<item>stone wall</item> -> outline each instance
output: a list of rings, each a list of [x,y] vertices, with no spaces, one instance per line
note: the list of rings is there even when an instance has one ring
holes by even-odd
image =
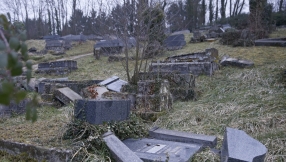
[[[70,150],[60,150],[53,148],[46,148],[22,143],[0,140],[0,150],[4,151],[10,154],[15,155],[23,153],[27,153],[29,156],[30,157],[35,159],[39,161],[56,162],[69,162],[72,156],[72,151]]]

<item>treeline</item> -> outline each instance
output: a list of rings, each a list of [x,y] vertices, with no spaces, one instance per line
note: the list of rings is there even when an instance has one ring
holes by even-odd
[[[11,22],[22,22],[26,29],[27,33],[29,39],[35,39],[40,38],[45,35],[53,34],[64,35],[70,34],[101,35],[114,33],[119,34],[127,31],[130,35],[134,34],[136,25],[140,25],[138,20],[140,8],[148,9],[158,5],[164,14],[164,26],[172,31],[187,29],[191,30],[196,29],[207,24],[211,25],[219,23],[237,23],[236,19],[241,18],[245,18],[248,16],[241,16],[244,10],[247,10],[247,4],[251,4],[253,0],[177,0],[172,2],[165,0],[111,0],[112,4],[107,1],[99,0],[95,1],[91,0],[82,1],[76,0],[3,0],[2,7],[9,13],[8,16]],[[268,4],[261,7],[268,7],[266,11],[274,12],[270,21],[275,22],[279,25],[286,24],[284,17],[286,16],[286,4],[285,0],[274,0],[270,1],[262,0]],[[239,21],[242,23],[248,22],[249,19]]]

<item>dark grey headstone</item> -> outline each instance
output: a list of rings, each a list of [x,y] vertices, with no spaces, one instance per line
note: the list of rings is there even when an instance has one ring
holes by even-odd
[[[172,50],[179,49],[186,45],[185,36],[183,34],[179,34],[177,35],[172,35],[166,38],[163,43],[165,47],[169,50]]]
[[[71,102],[73,102],[78,99],[82,99],[82,97],[78,94],[69,88],[67,87],[63,88],[61,88],[56,90],[54,95],[55,95],[56,98],[66,105],[67,105]]]
[[[126,120],[129,118],[130,112],[130,104],[131,106],[130,100],[91,100],[78,99],[80,100],[76,100],[74,107],[74,116],[79,119],[84,120],[90,123],[91,124],[102,124],[103,122],[120,121]]]
[[[12,113],[21,114],[25,112],[27,104],[31,101],[27,99],[25,99],[23,100],[18,103],[14,102],[16,101],[11,101],[9,105],[8,106],[2,105],[0,103],[0,117],[4,117],[7,116],[9,117]]]
[[[224,136],[223,145],[221,149],[221,161],[224,162],[263,162],[266,154],[267,153],[267,149],[263,144],[249,136],[244,131],[227,127]]]
[[[118,80],[119,80],[119,77],[115,76],[112,76],[112,77],[105,80],[97,84],[102,85],[104,85],[105,86],[109,84]]]
[[[154,139],[150,139],[144,138],[142,139],[128,139],[123,141],[123,143],[133,151],[144,161],[158,161],[163,162],[167,161],[174,162],[183,162],[190,161],[193,155],[202,149],[202,145],[196,144],[191,144],[176,142],[166,141]]]
[[[180,142],[187,143],[196,143],[204,145],[202,146],[204,147],[208,147],[207,146],[212,148],[216,146],[217,142],[217,138],[215,136],[211,136],[196,134],[185,132],[176,131],[163,129],[156,127],[149,130],[149,136],[153,138],[164,140]]]
[[[120,79],[107,85],[107,88],[112,91],[119,92],[121,91],[122,86],[127,84],[129,83],[123,80]]]
[[[254,63],[252,61],[243,59],[232,58],[227,56],[225,56],[221,59],[220,64],[223,66],[230,66],[245,67],[250,67],[254,66]]]
[[[103,139],[110,150],[113,157],[117,162],[143,162],[142,160],[121,141],[112,133],[110,132],[108,132],[103,135]]]

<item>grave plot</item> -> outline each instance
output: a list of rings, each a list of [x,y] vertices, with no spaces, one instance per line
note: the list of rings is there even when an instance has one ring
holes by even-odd
[[[195,154],[200,151],[205,147],[216,147],[216,143],[217,139],[215,136],[211,136],[196,134],[185,132],[175,131],[163,129],[157,127],[153,128],[149,131],[149,138],[136,139],[132,139],[132,138],[124,140],[121,142],[112,132],[108,132],[103,135],[103,139],[109,148],[114,158],[120,161],[120,159],[124,159],[128,161],[139,161],[138,157],[144,161],[149,161],[153,162],[158,161],[178,161],[185,162],[190,161]],[[128,153],[130,156],[125,155]]]
[[[35,88],[39,94],[40,94],[43,101],[47,104],[49,104],[59,106],[63,104],[69,104],[70,101],[74,101],[76,99],[80,99],[80,95],[78,94],[82,94],[82,89],[86,88],[85,87],[93,85],[98,83],[102,81],[103,80],[93,80],[73,81],[69,81],[68,78],[47,79],[43,78],[35,85]],[[71,92],[69,93],[65,93],[67,88],[69,88],[67,91]]]
[[[59,75],[63,75],[71,72],[72,71],[77,69],[77,61],[71,60],[65,60],[61,61],[57,61],[44,63],[39,63],[38,65],[38,69],[34,72],[39,73],[54,74]]]
[[[107,54],[112,54],[121,53],[124,46],[123,42],[119,39],[115,39],[117,40],[106,40],[97,42],[94,46],[94,49],[98,49],[98,48],[100,49],[100,53]]]
[[[163,43],[164,47],[168,50],[177,50],[183,48],[186,44],[185,38],[184,34],[178,34],[176,35],[172,35],[166,38]]]
[[[286,38],[272,38],[270,39],[263,39],[255,40],[255,46],[275,46],[286,47]]]
[[[149,66],[149,71],[152,72],[177,72],[183,74],[191,74],[197,76],[202,74],[211,76],[212,74],[213,76],[214,71],[218,69],[218,63],[217,65],[218,57],[218,52],[216,49],[212,48],[213,49],[206,49],[205,52],[201,53],[184,54],[184,55],[175,56],[167,58],[167,61],[162,61],[152,62]]]
[[[193,33],[193,37],[191,38],[190,43],[203,42],[206,40],[206,37],[202,32],[198,31],[194,31]]]
[[[213,136],[170,130],[154,127],[149,132],[149,138],[133,139],[132,138],[121,141],[112,133],[108,132],[103,135],[103,139],[112,153],[112,156],[119,161],[125,160],[130,161],[140,161],[138,157],[144,161],[149,161],[153,162],[158,161],[164,162],[165,161],[177,161],[184,162],[191,161],[194,155],[202,150],[202,148],[209,147],[213,153],[217,153],[223,162],[255,161],[260,162],[264,161],[267,150],[267,148],[262,144],[248,135],[243,131],[232,128],[226,128],[223,140],[223,144],[220,151],[216,150],[217,142],[217,137]],[[129,156],[123,156],[127,154],[128,152]]]
[[[55,55],[60,55],[65,54],[65,50],[68,49],[72,48],[71,47],[70,41],[60,40],[61,39],[54,40],[56,39],[52,39],[44,41],[46,42],[45,49],[48,50],[53,51],[52,54]]]
[[[0,103],[0,118],[5,117],[9,117],[13,114],[21,114],[25,112],[26,111],[26,107],[29,102],[29,101],[30,100],[26,99],[24,100],[23,100],[18,103],[14,102],[16,101],[11,101],[9,105],[8,106],[2,105]]]

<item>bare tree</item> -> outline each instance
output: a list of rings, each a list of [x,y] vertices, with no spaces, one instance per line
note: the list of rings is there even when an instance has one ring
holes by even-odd
[[[218,18],[218,11],[219,13],[218,9],[219,11],[218,3],[219,5],[218,0],[216,0],[216,4],[215,17],[215,22],[217,22]]]
[[[226,18],[226,10],[227,0],[221,0],[221,9],[220,10],[221,14],[221,18],[224,19]]]

